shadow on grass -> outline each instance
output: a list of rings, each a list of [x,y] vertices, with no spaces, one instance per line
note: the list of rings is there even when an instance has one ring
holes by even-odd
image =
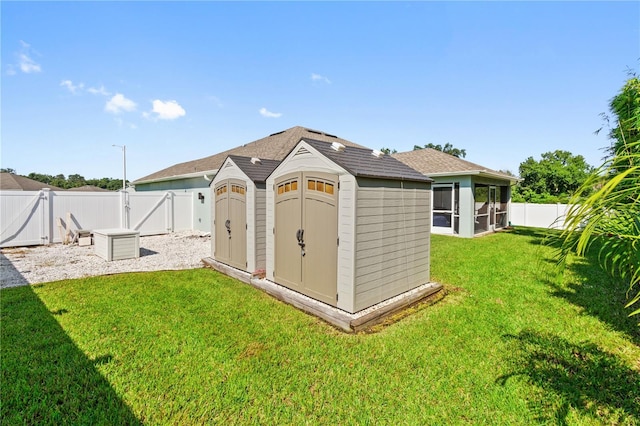
[[[574,344],[557,336],[524,330],[518,335],[508,335],[503,337],[512,345],[512,364],[515,371],[496,379],[497,383],[504,385],[511,377],[522,376],[530,383],[542,389],[536,400],[531,402],[531,407],[540,422],[566,424],[568,415],[573,411],[582,416],[586,416],[603,423],[612,424],[635,424],[640,421],[640,373],[630,368],[614,355],[603,351],[592,343]]]
[[[531,244],[540,245],[545,245],[554,248],[560,248],[561,244],[560,235],[561,235],[561,231],[553,229],[526,227],[513,227],[502,232],[523,236],[531,238]]]
[[[0,299],[0,315],[2,326],[0,332],[2,344],[0,348],[0,388],[3,396],[0,411],[0,424],[108,424],[137,425],[141,424],[125,403],[121,400],[105,378],[94,367],[111,361],[111,355],[105,354],[91,361],[70,339],[53,316],[70,314],[65,308],[50,312],[29,286],[1,290]]]
[[[561,278],[563,273],[560,269],[556,270],[558,276],[540,274],[542,279],[551,288],[551,295],[564,299],[574,305],[582,308],[586,314],[593,316],[604,322],[615,330],[623,333],[629,337],[634,344],[640,345],[640,316],[629,317],[630,308],[626,308],[628,285],[620,280],[613,278],[599,267],[598,255],[600,247],[596,241],[592,246],[586,256],[581,258],[575,257],[567,267],[567,272],[571,273],[577,278],[572,282],[567,282]],[[546,245],[556,250],[559,246],[559,232],[555,230],[549,230],[534,228],[518,228],[509,232],[532,238],[531,244]],[[547,264],[556,265],[556,261],[550,253],[547,257],[538,260]]]

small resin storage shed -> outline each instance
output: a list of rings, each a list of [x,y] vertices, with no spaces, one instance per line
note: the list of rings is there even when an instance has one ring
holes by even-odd
[[[278,161],[231,155],[226,158],[211,183],[211,196],[214,201],[212,208],[212,256],[215,260],[242,270],[250,272],[265,268],[266,257],[265,236],[265,182],[267,177],[280,162]]]
[[[303,138],[267,178],[266,205],[266,269],[267,279],[349,313],[354,313],[429,282],[430,240],[430,179],[394,158],[366,148],[348,147],[336,142],[331,143]]]
[[[139,236],[139,232],[131,229],[119,229],[102,229],[93,231],[95,244],[95,253],[99,256],[108,261],[136,258],[140,258]]]

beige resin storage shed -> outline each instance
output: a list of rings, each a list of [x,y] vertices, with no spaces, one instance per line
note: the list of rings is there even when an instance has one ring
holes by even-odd
[[[128,229],[104,229],[93,231],[94,237],[94,250],[97,255],[108,261],[136,258],[140,258],[139,237],[139,232]]]
[[[266,178],[280,162],[271,160],[231,155],[226,158],[211,183],[212,211],[212,258],[220,262],[244,271],[253,272],[265,268],[266,256],[266,235],[265,220]]]
[[[273,282],[350,313],[354,313],[430,282],[430,221],[431,179],[397,160],[378,151],[303,138],[267,178],[266,205],[266,277]]]

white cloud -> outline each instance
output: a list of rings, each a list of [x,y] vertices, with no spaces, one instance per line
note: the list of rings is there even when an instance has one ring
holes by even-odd
[[[95,95],[99,95],[108,96],[112,94],[106,90],[104,86],[100,86],[99,88],[90,87],[86,90],[90,93]]]
[[[311,80],[315,82],[322,81],[320,82],[324,82],[327,84],[331,84],[331,82],[327,77],[314,73],[312,73],[311,76]]]
[[[21,53],[19,56],[19,65],[22,72],[27,73],[32,73],[41,72],[41,66],[38,64],[30,57],[25,53]]]
[[[60,84],[60,86],[66,87],[72,94],[76,94],[78,91],[83,89],[85,84],[81,83],[77,84],[79,85],[74,85],[72,81],[70,80],[63,80]]]
[[[267,109],[263,107],[263,108],[260,109],[259,112],[262,116],[270,118],[278,118],[283,115],[281,114],[283,113],[276,113],[268,111]]]
[[[151,112],[143,112],[143,117],[147,118],[151,118],[152,116],[151,113],[155,113],[156,115],[152,117],[157,119],[168,120],[173,120],[186,115],[186,112],[183,107],[179,105],[177,101],[173,100],[164,101],[158,100],[152,100],[153,108]]]
[[[115,114],[118,114],[124,111],[129,112],[136,110],[136,103],[131,100],[124,97],[124,95],[117,93],[106,103],[105,107],[105,111]]]
[[[30,74],[31,73],[37,73],[42,71],[41,65],[36,62],[32,57],[32,52],[38,54],[31,47],[29,44],[21,40],[20,41],[21,48],[16,54],[18,62],[17,64],[8,64],[7,69],[7,75],[13,75],[17,74],[18,69],[24,73]]]

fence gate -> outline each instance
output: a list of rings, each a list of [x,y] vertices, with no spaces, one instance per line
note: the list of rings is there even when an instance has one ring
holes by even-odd
[[[49,203],[49,191],[30,192],[16,191],[3,191],[2,203],[0,205],[1,220],[0,225],[0,247],[25,246],[48,244],[50,240]]]
[[[148,235],[154,235],[170,233],[174,231],[173,208],[173,194],[169,191],[158,196],[158,194],[152,194],[136,193],[136,197],[127,196],[127,200],[125,204],[130,228],[135,230],[139,230],[141,236]]]

